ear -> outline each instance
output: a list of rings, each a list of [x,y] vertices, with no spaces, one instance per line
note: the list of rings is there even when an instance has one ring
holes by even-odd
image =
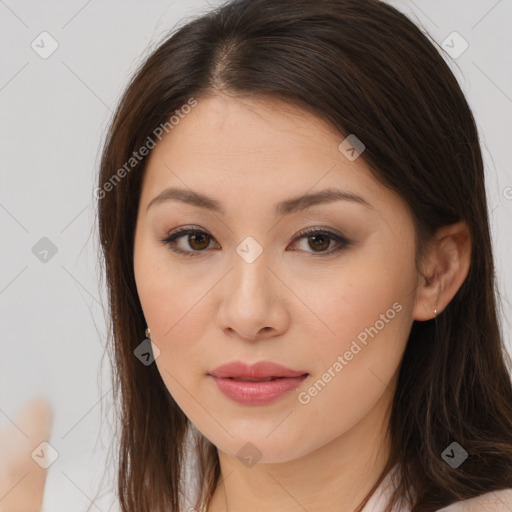
[[[455,224],[441,227],[435,234],[427,253],[424,257],[424,265],[428,274],[420,277],[421,281],[416,291],[416,300],[413,312],[413,319],[421,321],[428,320],[435,317],[434,309],[437,309],[437,314],[441,313],[458,291],[468,274],[470,268],[472,243],[469,228],[463,220]]]

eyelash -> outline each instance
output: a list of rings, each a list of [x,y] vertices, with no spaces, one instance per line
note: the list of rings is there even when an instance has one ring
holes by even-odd
[[[294,239],[293,243],[303,238],[315,235],[325,235],[339,244],[334,250],[330,250],[318,252],[312,252],[312,257],[323,257],[339,251],[350,245],[353,243],[342,236],[327,230],[316,228],[312,228],[301,231]],[[192,257],[200,253],[205,252],[208,249],[185,251],[176,247],[175,241],[185,235],[192,235],[197,234],[209,236],[213,241],[213,237],[206,232],[196,228],[184,227],[170,234],[165,238],[160,240],[163,244],[168,245],[171,250],[176,253]]]

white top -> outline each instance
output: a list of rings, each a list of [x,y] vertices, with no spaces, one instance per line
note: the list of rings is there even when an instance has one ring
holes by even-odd
[[[438,510],[438,512],[512,512],[512,488],[509,489],[491,492],[484,494],[466,501],[460,501]],[[382,512],[385,508],[392,492],[391,481],[391,471],[376,490],[367,503],[362,512]],[[393,512],[411,512],[410,507],[403,507],[399,509],[395,508]]]

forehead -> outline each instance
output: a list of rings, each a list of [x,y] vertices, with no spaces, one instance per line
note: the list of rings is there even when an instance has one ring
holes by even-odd
[[[293,105],[272,98],[246,99],[217,95],[199,99],[196,105],[176,123],[151,152],[147,167],[148,174],[165,165],[182,170],[190,176],[194,175],[202,181],[218,181],[235,175],[243,178],[246,183],[264,180],[268,184],[292,186],[290,179],[301,180],[321,179],[324,174],[342,176],[346,179],[355,176],[362,186],[372,178],[365,162],[360,158],[352,162],[345,157],[338,147],[345,137],[340,134],[325,121],[312,114]],[[334,174],[328,171],[335,166]]]
[[[176,149],[176,145],[185,143],[189,149],[193,148],[197,155],[207,154],[220,158],[224,157],[228,160],[237,157],[249,155],[255,157],[279,160],[285,158],[295,160],[305,157],[309,158],[321,155],[339,157],[338,146],[343,137],[323,120],[306,111],[288,103],[268,98],[250,99],[234,98],[221,95],[198,100],[197,106],[183,118],[167,137],[168,148]]]
[[[288,198],[332,188],[364,197],[382,214],[386,208],[406,207],[400,197],[376,180],[363,158],[348,159],[339,147],[345,137],[324,120],[294,105],[269,98],[245,99],[221,95],[197,99],[197,105],[184,115],[151,151],[144,176],[141,206],[148,203],[165,188],[176,186],[209,195],[230,206],[231,212],[262,208],[268,209]]]

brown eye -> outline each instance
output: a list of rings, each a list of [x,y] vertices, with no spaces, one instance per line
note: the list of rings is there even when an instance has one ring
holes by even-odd
[[[188,243],[192,249],[197,250],[203,250],[207,248],[209,244],[210,236],[204,233],[195,233],[189,235],[187,239]]]
[[[332,254],[352,244],[350,241],[341,235],[324,229],[314,228],[302,232],[295,238],[294,242],[300,244],[300,242],[306,241],[305,247],[303,246],[302,250],[313,254],[313,256],[320,256]]]
[[[330,244],[330,237],[324,234],[315,234],[313,235],[309,235],[308,238],[309,247],[310,247],[316,251],[322,251],[328,248]]]
[[[201,252],[206,252],[206,250],[209,246],[212,239],[211,235],[201,230],[187,228],[183,228],[167,236],[162,242],[170,247],[174,252],[191,256],[196,255]]]

